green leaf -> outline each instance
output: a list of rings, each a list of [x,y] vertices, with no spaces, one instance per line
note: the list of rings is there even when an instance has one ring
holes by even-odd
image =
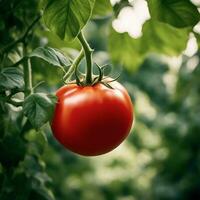
[[[145,57],[150,53],[154,53],[165,54],[171,56],[176,56],[180,54],[186,47],[189,36],[190,30],[186,28],[180,29],[174,27],[168,24],[152,20],[148,20],[143,27],[143,34],[141,38],[135,39],[131,37],[126,33],[121,33],[123,34],[118,33],[113,30],[111,32],[109,40],[109,48],[112,60],[119,63],[123,64],[129,69],[133,70],[137,69],[138,65],[141,64]],[[123,51],[122,49],[123,46]]]
[[[112,14],[112,6],[109,0],[96,0],[95,3],[94,9],[93,12],[93,17],[95,18],[104,17]]]
[[[90,18],[91,16],[95,1],[96,0],[48,0],[48,3],[44,10],[44,16],[43,14],[45,24],[51,31],[59,36],[62,40],[66,39],[67,40],[72,40],[78,35],[81,30],[85,25]]]
[[[47,143],[47,139],[45,134],[44,133],[40,131],[41,132],[37,132],[34,130],[32,130],[28,132],[25,136],[25,138],[28,142],[28,153],[32,155],[39,156],[42,154],[43,154],[45,148]]]
[[[200,50],[200,34],[199,34],[195,32],[194,33],[195,37],[197,41],[198,47]]]
[[[26,57],[30,57],[28,58],[33,57],[37,57],[42,59],[53,65],[58,66],[69,66],[71,63],[70,62],[63,54],[56,50],[52,48],[48,47],[39,47],[37,48],[31,53]]]
[[[176,28],[168,24],[163,23],[158,21],[150,20],[148,20],[143,26],[142,33],[143,31],[143,35],[141,38],[141,51],[144,52],[150,52],[164,54],[171,56],[176,56],[180,54],[186,47],[189,36],[190,30],[187,28],[182,29]]]
[[[168,23],[176,27],[181,28],[186,27],[193,26],[199,22],[200,18],[200,13],[198,12],[197,7],[188,0],[147,0],[150,12],[152,18],[163,22]]]
[[[24,84],[23,73],[21,69],[13,67],[6,67],[8,68],[3,68],[0,72],[0,90],[8,90],[12,89],[17,88],[19,89],[24,87]]]
[[[143,60],[143,56],[140,52],[140,40],[138,39],[134,39],[129,36],[128,33],[118,33],[112,29],[109,36],[109,49],[111,57],[111,58],[113,61],[125,66],[127,68],[132,70],[136,70],[139,65]],[[123,50],[122,48],[123,46]]]
[[[36,94],[32,94],[25,99],[23,107],[24,114],[25,114],[33,126],[33,127],[37,129],[39,128],[51,119],[52,115],[54,111],[54,107],[56,102],[56,97],[52,95],[50,95],[43,93],[34,93]]]

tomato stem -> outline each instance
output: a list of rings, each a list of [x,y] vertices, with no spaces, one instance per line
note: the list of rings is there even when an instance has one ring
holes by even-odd
[[[92,83],[93,65],[92,67],[92,55],[93,49],[91,49],[91,48],[84,36],[82,32],[80,32],[78,36],[78,38],[84,50],[84,52],[86,59],[87,66],[86,69],[86,85],[91,85]]]
[[[67,72],[64,76],[63,78],[65,82],[66,81],[69,80],[72,75],[75,71],[75,70],[82,59],[84,55],[84,51],[82,48],[79,54],[75,59]]]

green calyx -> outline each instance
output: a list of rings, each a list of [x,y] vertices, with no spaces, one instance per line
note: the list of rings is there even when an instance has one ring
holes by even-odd
[[[78,68],[79,66],[80,65],[76,65],[75,69],[74,67],[74,73],[75,79],[74,81],[70,81],[66,82],[65,80],[65,84],[78,84],[76,85],[84,87],[87,86],[93,86],[99,83],[100,83],[111,89],[113,89],[110,83],[115,81],[119,78],[121,74],[120,74],[115,78],[110,78],[109,76],[105,75],[105,69],[111,66],[107,65],[99,66],[96,62],[94,66],[96,66],[98,70],[98,75],[96,75],[92,74],[91,82],[89,85],[87,82],[87,75],[80,72]],[[65,74],[64,78],[66,76]]]
[[[84,36],[82,32],[81,31],[77,37],[78,38],[80,43],[82,46],[82,48],[78,55],[74,60],[71,65],[69,69],[65,74],[63,77],[63,80],[65,84],[72,84],[74,83],[80,86],[93,86],[98,83],[100,83],[110,88],[112,88],[109,83],[114,81],[118,79],[120,77],[118,76],[117,78],[110,80],[108,80],[108,76],[105,76],[105,69],[110,66],[108,65],[99,66],[96,62],[95,65],[98,70],[98,75],[94,75],[93,72],[93,67],[92,54],[94,50],[91,48]],[[84,74],[79,71],[79,65],[84,56],[86,60],[86,65],[85,72]],[[75,79],[75,81],[70,81],[71,78],[74,73]]]

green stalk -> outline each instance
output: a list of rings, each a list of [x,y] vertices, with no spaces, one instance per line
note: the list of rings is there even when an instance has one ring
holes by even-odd
[[[24,69],[24,78],[25,88],[24,90],[25,96],[29,96],[28,95],[33,93],[32,78],[32,72],[31,63],[29,58],[28,58],[24,60],[23,71]],[[24,55],[27,55],[27,52],[26,45],[24,45]]]
[[[90,47],[82,32],[80,32],[78,36],[78,38],[84,50],[84,52],[86,59],[87,66],[86,69],[86,83],[87,85],[91,85],[92,83],[93,65],[92,67],[92,54],[93,50]]]
[[[24,63],[24,74],[25,90],[25,96],[29,96],[28,95],[33,93],[32,80],[32,70],[31,66],[30,59],[27,59]]]
[[[64,80],[65,81],[69,79],[71,77],[75,70],[78,65],[82,59],[84,55],[84,52],[82,48],[78,56],[76,57],[71,66],[63,78]]]

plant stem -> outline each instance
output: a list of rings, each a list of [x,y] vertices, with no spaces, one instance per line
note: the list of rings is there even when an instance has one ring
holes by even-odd
[[[5,53],[7,52],[17,45],[17,44],[22,42],[23,43],[28,35],[29,33],[37,22],[39,21],[42,15],[40,13],[37,18],[36,16],[36,18],[30,25],[22,36],[23,37],[21,37],[15,41],[14,41],[6,46],[2,49],[0,51],[0,55]]]
[[[28,95],[33,93],[32,82],[32,70],[31,66],[30,59],[27,59],[24,63],[24,74],[25,90],[25,96],[29,96]]]
[[[82,32],[80,32],[78,36],[78,38],[84,50],[85,55],[86,59],[87,66],[86,69],[86,83],[87,85],[91,85],[92,83],[92,74],[93,70],[92,61],[92,55],[93,49],[91,49],[89,45]]]
[[[25,88],[24,90],[25,96],[29,96],[28,95],[33,93],[32,80],[32,72],[31,63],[29,58],[28,58],[26,59],[25,59],[23,67],[24,73],[24,78]],[[27,53],[26,45],[24,43],[24,55],[28,54]]]
[[[63,78],[64,80],[65,81],[69,79],[71,77],[75,70],[78,65],[82,59],[84,55],[84,51],[83,48],[82,48],[78,56],[76,57],[71,66]]]

